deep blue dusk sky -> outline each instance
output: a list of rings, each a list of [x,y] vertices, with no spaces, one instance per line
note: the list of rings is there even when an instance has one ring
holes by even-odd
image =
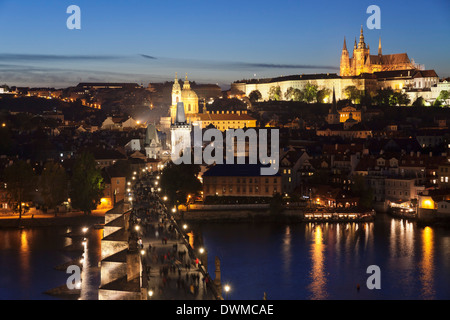
[[[148,83],[172,80],[176,71],[181,78],[187,72],[190,80],[202,83],[216,83],[225,86],[236,80],[306,73],[339,72],[338,68],[344,35],[350,52],[355,38],[359,38],[360,26],[364,26],[365,42],[370,45],[372,54],[376,54],[380,35],[384,54],[407,52],[410,58],[430,69],[435,69],[440,77],[450,77],[450,0],[397,0],[393,1],[371,0],[316,1],[288,0],[271,1],[159,0],[97,0],[45,0],[0,0],[0,29],[2,33],[0,51],[0,83],[21,86],[42,86],[65,87],[83,81],[107,81]],[[81,8],[81,30],[70,30],[66,27],[67,7],[74,4]],[[381,30],[369,30],[366,26],[368,5],[379,5],[381,12]]]

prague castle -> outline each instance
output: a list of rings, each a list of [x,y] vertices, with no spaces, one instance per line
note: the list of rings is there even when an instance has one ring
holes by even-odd
[[[236,81],[232,83],[230,92],[248,97],[252,91],[258,91],[261,95],[260,101],[269,101],[272,87],[279,87],[282,101],[285,97],[285,93],[292,89],[303,90],[309,84],[315,85],[318,90],[327,89],[331,92],[335,89],[336,100],[348,99],[345,88],[354,87],[360,91],[374,95],[380,89],[390,88],[397,91],[402,90],[415,99],[411,94],[418,92],[422,96],[439,83],[439,78],[434,70],[425,70],[417,65],[408,57],[407,53],[383,54],[380,38],[378,46],[378,51],[376,55],[371,54],[369,45],[365,43],[363,31],[361,26],[359,42],[355,41],[351,57],[348,50],[345,37],[340,59],[339,73],[304,74],[284,76],[272,78],[252,79]],[[325,97],[323,103],[331,102],[331,97]]]
[[[386,71],[416,69],[415,65],[410,60],[406,53],[382,55],[381,37],[379,41],[378,54],[376,55],[370,55],[370,47],[364,41],[363,29],[361,25],[359,43],[357,43],[355,38],[352,57],[350,59],[345,38],[341,56],[340,67],[340,76],[357,76],[364,73],[372,73]]]

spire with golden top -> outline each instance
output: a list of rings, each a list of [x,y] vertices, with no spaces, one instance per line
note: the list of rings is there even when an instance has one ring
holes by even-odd
[[[382,55],[382,51],[381,40],[381,36],[379,39],[378,54],[380,57]]]
[[[183,89],[191,89],[190,86],[190,84],[188,80],[187,73],[186,73],[185,77],[185,81],[183,87]]]

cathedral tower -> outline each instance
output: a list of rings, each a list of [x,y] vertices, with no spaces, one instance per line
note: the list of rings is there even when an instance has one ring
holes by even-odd
[[[340,75],[343,76],[349,76],[351,75],[350,64],[350,60],[349,55],[346,44],[346,40],[344,36],[344,42],[342,51],[341,55],[340,68]]]
[[[176,113],[177,109],[177,104],[182,101],[181,98],[181,87],[178,81],[177,74],[177,72],[175,78],[174,83],[172,89],[172,104],[170,108],[170,114],[172,122],[175,120]]]
[[[416,69],[406,53],[383,55],[381,43],[381,37],[379,40],[377,55],[370,55],[370,48],[368,44],[366,46],[362,25],[358,43],[356,37],[355,40],[352,55],[350,58],[348,52],[345,39],[344,37],[344,46],[341,53],[340,70],[340,76],[358,76],[362,73],[371,73],[384,71]]]

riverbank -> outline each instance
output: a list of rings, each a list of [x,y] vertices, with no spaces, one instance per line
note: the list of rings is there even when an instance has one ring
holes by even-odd
[[[61,213],[55,217],[55,214],[44,214],[24,215],[19,219],[18,215],[4,215],[0,216],[0,229],[19,228],[51,227],[54,226],[72,226],[83,225],[92,226],[96,224],[104,224],[104,211],[95,211],[90,215],[86,215],[81,212]]]
[[[288,223],[311,222],[366,222],[373,221],[375,217],[375,214],[369,213],[351,213],[346,212],[338,213],[333,213],[305,212],[302,210],[298,210],[286,209],[278,213],[272,213],[268,210],[249,210],[194,210],[178,212],[174,215],[174,219],[195,222],[246,222],[284,222]]]

